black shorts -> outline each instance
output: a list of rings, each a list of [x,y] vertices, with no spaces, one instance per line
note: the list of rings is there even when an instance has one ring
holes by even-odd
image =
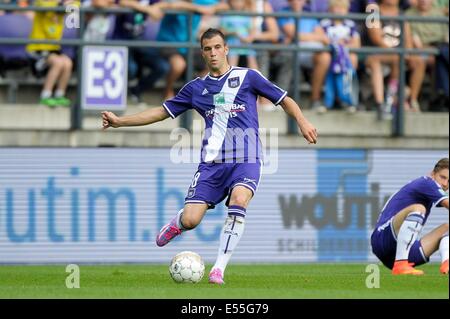
[[[30,52],[31,62],[31,66],[33,74],[38,78],[44,76],[47,72],[49,67],[48,62],[48,58],[51,54],[62,55],[62,51],[35,51],[31,53]]]

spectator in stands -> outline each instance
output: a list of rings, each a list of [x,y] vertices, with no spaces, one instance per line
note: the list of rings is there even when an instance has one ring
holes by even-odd
[[[188,42],[190,28],[188,24],[188,16],[177,14],[166,14],[162,20],[159,32],[157,36],[157,41],[170,42]],[[167,78],[166,88],[164,94],[164,99],[169,99],[175,96],[174,86],[176,81],[182,76],[186,68],[186,63],[185,56],[188,52],[187,48],[167,48],[162,50],[163,56],[169,60],[170,68]],[[182,10],[194,12],[201,14],[211,15],[220,10],[226,10],[229,8],[225,1],[217,0],[193,0],[191,1],[178,1],[173,3],[163,2],[159,4],[161,9]],[[194,15],[192,21],[192,26],[194,36],[196,39],[201,19],[199,15]]]
[[[436,10],[437,9],[443,13],[443,14],[448,16],[449,12],[448,10],[449,8],[449,0],[433,0],[433,6]],[[408,0],[410,7],[417,7],[419,0]]]
[[[279,35],[279,30],[276,18],[268,16],[264,17],[260,16],[254,19],[255,29],[254,43],[258,44],[274,44],[278,43]],[[270,74],[270,66],[271,52],[267,50],[259,50],[257,56],[257,61],[259,70],[265,77],[269,78]],[[271,3],[266,0],[256,0],[252,2],[252,11],[258,13],[273,13],[273,9]],[[273,103],[263,97],[259,97],[258,104],[261,109],[265,111],[273,111],[279,109],[274,107]]]
[[[282,41],[284,44],[299,43],[300,47],[307,48],[322,48],[329,45],[330,41],[324,31],[321,27],[317,19],[305,18],[300,19],[297,26],[298,34],[295,34],[296,27],[294,18],[281,18],[279,21],[280,30],[282,30]],[[303,52],[299,54],[300,66],[308,68],[313,67],[312,90],[311,100],[313,109],[323,109],[323,103],[321,97],[321,93],[325,77],[329,68],[331,61],[330,53],[324,52],[312,53],[310,52]],[[292,52],[280,52],[274,60],[274,63],[280,65],[280,67],[276,82],[280,87],[289,88],[292,81],[293,69]],[[302,12],[307,0],[289,0],[289,7],[283,10],[289,12]]]
[[[41,91],[40,104],[51,107],[60,106],[70,106],[71,101],[65,97],[68,84],[72,73],[73,63],[69,57],[61,52],[61,46],[57,44],[38,44],[32,43],[27,46],[27,50],[32,59],[32,69],[34,74],[39,77],[46,75],[43,90]],[[31,40],[60,40],[63,34],[65,13],[59,12],[41,12],[35,12],[32,31],[30,37]],[[69,1],[45,0],[36,0],[33,5],[43,7],[57,7]],[[75,4],[71,0],[70,4]],[[56,88],[56,92],[52,91]]]
[[[128,76],[129,80],[138,78],[137,84],[130,88],[130,97],[133,103],[142,105],[145,104],[142,98],[143,93],[147,90],[151,89],[158,80],[166,75],[169,71],[169,65],[167,61],[161,54],[159,48],[143,47],[133,47],[129,49]],[[130,0],[120,0],[119,5],[123,7],[133,9],[135,13],[120,14],[116,16],[114,32],[112,38],[116,40],[143,40],[146,19],[149,17],[153,19],[161,19],[163,15],[161,9],[156,6],[153,0],[144,1]]]
[[[434,0],[433,3],[434,8],[438,9],[440,11],[445,15],[448,16],[449,14],[449,0]]]
[[[250,44],[254,41],[255,31],[254,19],[250,16],[229,15],[221,16],[220,23],[220,29],[226,37],[227,44],[230,46],[237,45]],[[256,51],[249,49],[236,49],[230,48],[228,56],[228,61],[231,66],[238,66],[240,56],[246,57],[246,66],[253,69],[258,69],[258,66],[256,58]],[[227,0],[229,6],[231,11],[249,11],[252,9],[245,0]]]
[[[433,110],[447,108],[449,95],[449,79],[448,32],[448,24],[426,23],[412,22],[411,27],[413,38],[414,47],[419,49],[426,48],[434,48],[439,50],[440,54],[437,58],[437,66],[436,63],[436,59],[434,55],[426,55],[422,56],[426,63],[432,68],[436,67],[436,79],[437,91],[440,96],[432,103],[431,108]],[[433,0],[418,0],[417,5],[410,8],[405,15],[412,16],[435,17],[443,17],[444,13],[439,9],[433,6]]]
[[[365,13],[367,9],[367,6],[373,4],[377,4],[378,0],[350,0],[350,12],[355,13]],[[329,4],[330,0],[310,0],[306,8],[305,6],[305,11],[316,12],[329,12]],[[409,8],[411,0],[400,0],[400,5],[403,10]]]
[[[387,119],[391,118],[392,107],[395,103],[395,99],[398,91],[399,67],[399,56],[392,54],[370,55],[366,60],[367,67],[371,72],[372,82],[378,113],[378,119]],[[368,33],[371,43],[376,46],[382,48],[395,48],[400,46],[401,27],[398,21],[383,20],[378,22],[372,27],[368,29]],[[420,106],[418,100],[425,72],[426,64],[420,56],[408,55],[406,59],[410,72],[409,84],[410,88],[410,94],[404,106],[405,110],[420,112]],[[380,14],[384,16],[398,17],[401,12],[399,5],[399,0],[381,0],[380,5]],[[413,48],[413,43],[410,25],[405,22],[405,31],[404,35],[406,48]],[[383,65],[388,65],[391,70],[385,101],[384,97],[384,84]]]
[[[332,53],[323,53],[331,56],[326,60],[331,59],[332,62],[326,79],[325,90],[325,104],[328,109],[332,108],[335,102],[335,97],[339,97],[340,102],[347,110],[350,114],[356,112],[355,103],[352,90],[354,77],[356,77],[356,71],[358,67],[358,56],[354,53],[349,53],[348,48],[359,48],[361,45],[360,35],[356,29],[356,25],[352,20],[344,19],[325,19],[321,21],[321,25],[330,41],[332,49]],[[350,0],[329,0],[329,12],[336,15],[347,15],[350,7]],[[327,109],[319,109],[318,112],[323,112]]]
[[[86,27],[83,36],[85,41],[104,41],[106,38],[108,33],[113,27],[111,19],[109,14],[98,13],[90,14],[90,13],[85,15],[86,21]],[[108,8],[115,7],[115,0],[86,0],[82,1],[82,7],[91,7],[99,9],[103,9]]]
[[[255,24],[255,28],[254,43],[260,43],[277,44],[279,37],[279,30],[278,26],[277,21],[274,17],[260,17],[255,18],[254,22]],[[258,52],[257,60],[259,69],[264,76],[269,77],[270,62],[270,58],[268,50],[262,50]],[[273,13],[273,9],[269,1],[265,0],[253,0],[253,6],[252,11],[259,13]]]
[[[19,7],[24,8],[30,6],[30,5],[33,0],[0,0],[0,4],[7,5],[15,5]],[[31,19],[35,18],[34,17],[34,12],[30,10],[31,11],[19,11],[5,12],[1,10],[0,11],[0,15],[7,13],[22,14],[26,16]]]

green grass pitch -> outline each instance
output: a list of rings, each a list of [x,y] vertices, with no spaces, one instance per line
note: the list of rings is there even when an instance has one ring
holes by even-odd
[[[209,299],[224,298],[247,299],[276,299],[280,298],[291,299],[313,298],[318,299],[351,298],[389,298],[436,298],[449,299],[448,276],[439,274],[439,265],[433,264],[419,267],[425,271],[425,275],[417,277],[407,276],[392,276],[386,268],[380,266],[380,288],[367,289],[365,280],[369,274],[365,272],[366,264],[316,264],[238,265],[230,264],[225,275],[226,286],[216,286],[207,283],[207,273],[199,284],[178,284],[172,281],[168,273],[168,267],[164,265],[80,265],[80,289],[68,289],[65,284],[67,275],[65,265],[39,266],[0,266],[0,298],[106,298]]]

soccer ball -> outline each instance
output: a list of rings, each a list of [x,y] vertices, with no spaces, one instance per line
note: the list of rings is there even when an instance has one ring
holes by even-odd
[[[178,283],[196,283],[200,282],[203,277],[205,269],[205,266],[201,256],[194,252],[188,251],[184,251],[174,256],[170,264],[169,268],[169,272],[173,280]]]

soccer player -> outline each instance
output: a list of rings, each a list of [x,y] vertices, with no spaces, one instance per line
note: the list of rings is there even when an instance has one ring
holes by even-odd
[[[218,256],[209,276],[209,283],[223,284],[224,271],[235,248],[243,233],[247,208],[258,187],[261,171],[261,145],[258,133],[257,97],[262,96],[268,99],[276,105],[280,105],[288,115],[294,117],[303,136],[310,144],[316,144],[318,137],[317,130],[304,116],[296,102],[287,96],[287,92],[274,85],[257,71],[245,68],[231,67],[226,59],[229,50],[222,32],[216,29],[209,29],[201,37],[201,52],[209,70],[209,74],[202,78],[197,78],[185,85],[174,98],[166,101],[162,107],[150,109],[134,115],[119,117],[110,112],[102,112],[103,128],[114,127],[144,125],[161,121],[169,117],[175,118],[189,109],[194,109],[205,119],[206,127],[201,154],[201,161],[186,195],[185,205],[171,221],[161,229],[156,241],[158,246],[164,246],[183,232],[195,228],[201,221],[207,210],[213,208],[227,197],[228,214],[221,235]]]
[[[449,239],[448,234],[449,224],[446,223],[438,227],[418,240],[419,235],[429,216],[432,207],[439,206],[449,208],[448,190],[449,184],[449,158],[444,158],[438,161],[430,175],[421,177],[412,181],[404,186],[389,199],[382,210],[371,238],[372,249],[374,254],[382,261],[385,266],[392,269],[392,275],[422,275],[423,271],[414,268],[413,266],[427,263],[433,253],[439,250],[442,260],[440,270],[441,274],[448,274],[449,266],[448,262],[449,256]]]

